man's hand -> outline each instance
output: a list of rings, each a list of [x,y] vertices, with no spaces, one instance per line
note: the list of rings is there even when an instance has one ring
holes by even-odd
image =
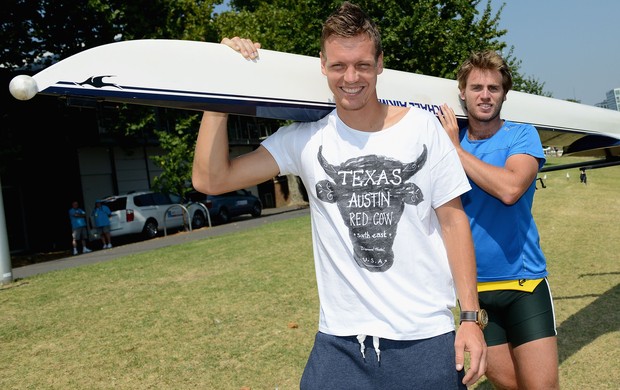
[[[243,57],[249,60],[253,60],[258,58],[258,51],[261,47],[261,44],[257,42],[254,42],[249,39],[242,38],[238,37],[232,38],[223,38],[221,43],[226,45],[237,51],[243,55]]]
[[[465,354],[469,352],[470,358],[470,367],[465,374],[462,382],[467,386],[471,386],[479,380],[483,376],[486,371],[487,363],[487,348],[482,331],[476,322],[463,322],[459,327],[456,334],[455,344],[456,362],[456,368],[458,372],[464,368]]]
[[[443,104],[440,108],[440,112],[438,116],[439,119],[446,132],[456,148],[460,147],[459,132],[459,128],[457,119],[452,108],[450,108],[447,104]]]

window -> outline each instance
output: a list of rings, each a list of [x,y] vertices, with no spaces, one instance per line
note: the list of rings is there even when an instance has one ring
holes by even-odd
[[[118,197],[120,198],[111,199],[113,200],[102,202],[109,207],[111,211],[115,211],[122,210],[126,209],[127,199],[126,197]]]

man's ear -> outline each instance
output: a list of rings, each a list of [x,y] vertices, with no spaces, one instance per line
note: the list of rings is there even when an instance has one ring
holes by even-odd
[[[467,113],[467,107],[466,105],[464,92],[463,90],[459,90],[459,100],[461,107],[465,113],[466,111]]]
[[[321,71],[323,75],[326,75],[326,70],[325,66],[326,62],[326,59],[321,50],[320,55]]]

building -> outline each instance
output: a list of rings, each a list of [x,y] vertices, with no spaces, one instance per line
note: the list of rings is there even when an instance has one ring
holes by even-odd
[[[620,88],[616,88],[607,92],[606,96],[606,100],[599,103],[595,104],[595,106],[608,109],[620,111]]]

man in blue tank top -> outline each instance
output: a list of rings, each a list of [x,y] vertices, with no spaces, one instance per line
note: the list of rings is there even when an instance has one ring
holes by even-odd
[[[488,326],[483,330],[488,347],[487,378],[499,389],[559,389],[558,360],[555,317],[550,289],[547,280],[546,260],[541,248],[539,234],[531,212],[537,174],[545,162],[541,141],[533,125],[514,123],[502,120],[499,113],[512,85],[512,75],[504,59],[493,51],[474,52],[461,66],[457,75],[461,101],[468,115],[468,126],[460,131],[453,109],[443,105],[439,118],[455,146],[473,189],[461,196],[463,206],[469,218],[475,246],[480,307],[488,312]]]

